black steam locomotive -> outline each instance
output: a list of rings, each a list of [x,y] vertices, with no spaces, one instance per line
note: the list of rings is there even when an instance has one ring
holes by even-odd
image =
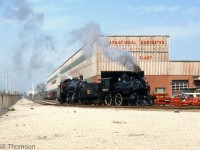
[[[139,72],[123,71],[102,71],[101,74],[101,82],[99,83],[88,83],[87,81],[83,81],[83,77],[70,79],[63,80],[60,84],[60,96],[58,99],[60,103],[77,104],[102,104],[111,105],[113,104],[118,106],[123,105],[128,105],[133,106],[131,105],[146,106],[153,105],[153,101],[150,96],[150,87],[148,83],[144,80],[144,73],[143,71]]]

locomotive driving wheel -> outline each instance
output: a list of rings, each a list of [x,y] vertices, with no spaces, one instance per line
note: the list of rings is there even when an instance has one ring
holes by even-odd
[[[137,100],[136,103],[137,106],[143,106],[143,101],[141,100]]]
[[[134,106],[135,105],[135,101],[131,99],[128,100],[128,105],[130,106]]]
[[[137,98],[137,94],[135,93],[136,94],[131,94],[130,99],[129,97],[128,104],[129,106],[133,106],[136,105]]]
[[[78,94],[77,104],[80,105],[82,104],[81,95],[80,91]]]
[[[123,99],[121,94],[119,93],[118,92],[115,96],[115,105],[119,106],[122,105]]]
[[[107,94],[105,97],[105,104],[109,106],[112,104],[112,98],[111,94]]]

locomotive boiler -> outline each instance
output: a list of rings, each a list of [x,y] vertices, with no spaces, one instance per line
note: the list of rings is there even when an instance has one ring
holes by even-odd
[[[111,105],[113,104],[118,106],[123,105],[137,105],[141,106],[146,105],[153,105],[153,102],[150,97],[150,87],[144,78],[144,72],[140,72],[122,71],[102,71],[101,74],[101,78],[102,78],[100,83],[89,83],[85,81],[83,81],[82,76],[79,78],[67,79],[61,82],[60,85],[60,93],[59,102],[62,103],[85,104],[85,103],[90,104],[100,104]]]
[[[88,83],[87,81],[83,81],[83,77],[81,75],[80,78],[76,78],[63,80],[60,84],[60,96],[58,99],[60,103],[75,104],[93,104],[100,103],[99,98],[101,93],[100,92],[100,85],[97,83]]]

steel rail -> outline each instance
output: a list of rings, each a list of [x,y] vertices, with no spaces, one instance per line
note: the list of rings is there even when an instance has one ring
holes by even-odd
[[[110,105],[111,106],[103,105],[84,105],[68,104],[60,104],[58,101],[54,100],[33,100],[33,102],[43,105],[50,105],[57,106],[68,107],[85,108],[106,108],[104,109],[110,108],[119,109],[117,108],[124,109],[134,109],[151,110],[160,110],[158,109],[163,110],[199,110],[200,112],[200,106],[155,106],[157,105],[151,106],[122,106],[124,105],[120,106]]]

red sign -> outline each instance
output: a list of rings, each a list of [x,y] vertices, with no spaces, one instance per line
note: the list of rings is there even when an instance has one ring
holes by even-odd
[[[140,60],[151,60],[152,58],[152,56],[140,56]]]

